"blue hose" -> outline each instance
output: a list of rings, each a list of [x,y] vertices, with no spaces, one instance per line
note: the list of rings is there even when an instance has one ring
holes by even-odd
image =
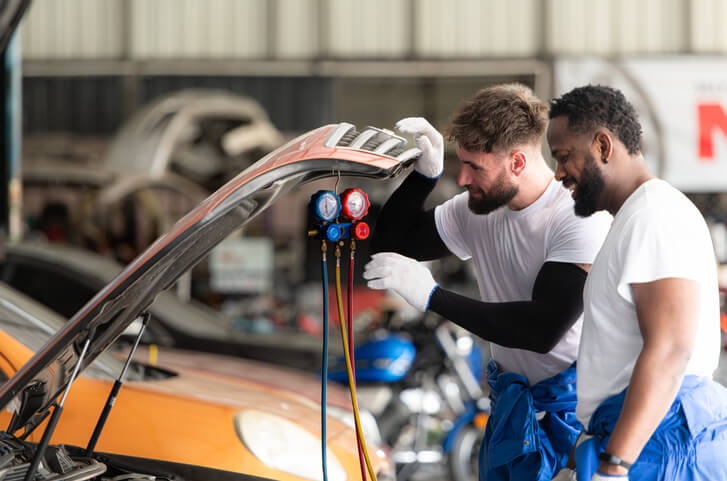
[[[327,267],[325,249],[322,254],[322,272],[323,294],[323,344],[322,367],[321,412],[322,459],[323,480],[327,481],[326,441],[326,392],[328,364],[328,339],[329,335],[328,322],[328,290]]]

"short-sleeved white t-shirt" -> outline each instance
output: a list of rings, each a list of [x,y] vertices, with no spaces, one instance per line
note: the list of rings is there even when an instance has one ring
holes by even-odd
[[[719,300],[716,262],[707,225],[696,207],[681,193],[663,180],[653,179],[643,184],[632,193],[616,214],[610,231],[599,254],[593,264],[584,289],[584,324],[578,359],[577,417],[586,427],[595,410],[604,400],[623,391],[629,384],[635,363],[643,347],[643,342],[632,294],[631,283],[646,283],[665,278],[683,278],[697,281],[700,286],[698,329],[693,351],[687,365],[685,373],[711,377],[718,364],[719,354]]]
[[[488,302],[507,302],[531,300],[533,286],[538,273],[544,263],[549,261],[579,264],[592,263],[609,229],[611,216],[603,211],[585,219],[575,215],[571,194],[560,182],[553,180],[542,195],[525,209],[513,211],[506,206],[486,215],[473,214],[468,207],[469,194],[465,192],[454,197],[435,209],[435,222],[440,236],[450,251],[462,259],[472,259],[477,277],[481,300]],[[564,370],[576,359],[582,319],[580,318],[549,353],[541,354],[531,351],[509,348],[491,343],[492,356],[504,370],[525,375],[532,385]]]

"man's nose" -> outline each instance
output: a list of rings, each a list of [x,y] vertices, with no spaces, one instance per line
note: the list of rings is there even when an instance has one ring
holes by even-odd
[[[457,183],[460,187],[464,187],[470,184],[471,183],[471,179],[465,168],[461,168],[458,175],[457,179]]]
[[[560,162],[556,162],[555,179],[559,181],[564,180],[562,179],[566,177],[566,173],[565,170]]]

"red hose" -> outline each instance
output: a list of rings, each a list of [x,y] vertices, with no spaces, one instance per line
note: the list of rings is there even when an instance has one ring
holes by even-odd
[[[350,359],[351,368],[353,373],[353,381],[355,384],[355,367],[354,348],[353,325],[353,318],[352,314],[353,306],[353,283],[354,261],[354,254],[352,250],[349,262],[347,294],[347,327],[349,343],[349,351],[348,355]],[[356,429],[357,443],[362,477],[362,481],[367,481],[366,469],[363,450],[359,431]]]

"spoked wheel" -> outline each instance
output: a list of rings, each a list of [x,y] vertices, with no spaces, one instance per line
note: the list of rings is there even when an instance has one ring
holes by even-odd
[[[481,443],[484,435],[484,431],[476,428],[472,424],[462,428],[455,440],[449,455],[449,469],[452,481],[478,481],[478,456]]]

